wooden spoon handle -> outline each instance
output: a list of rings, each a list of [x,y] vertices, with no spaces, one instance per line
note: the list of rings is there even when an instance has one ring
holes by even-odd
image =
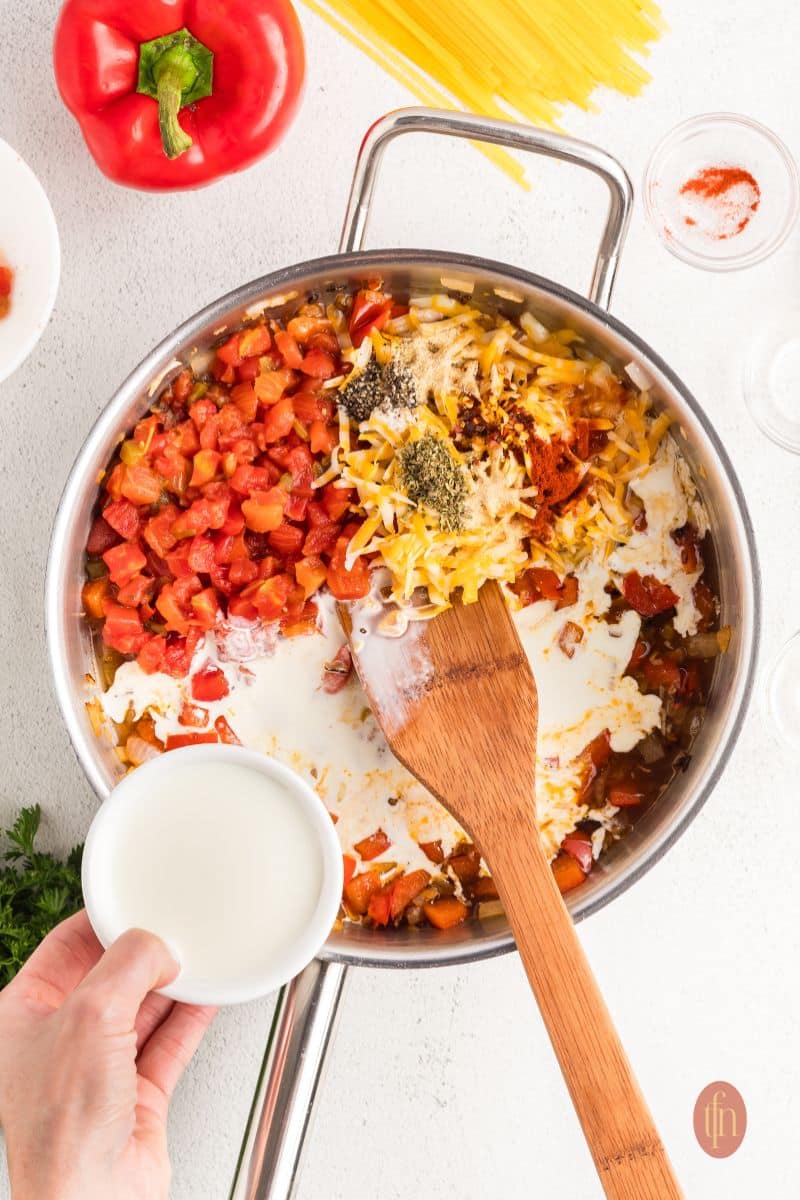
[[[526,829],[494,828],[478,840],[492,868],[502,902],[515,935],[516,942],[596,1166],[603,1189],[609,1200],[678,1200],[684,1196],[657,1131],[540,844],[537,831],[525,820]]]

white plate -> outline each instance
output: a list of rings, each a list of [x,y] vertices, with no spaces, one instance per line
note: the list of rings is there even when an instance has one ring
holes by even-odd
[[[8,377],[28,356],[38,341],[50,318],[57,293],[60,274],[60,246],[55,218],[47,197],[36,176],[12,147],[0,138],[0,263],[10,266],[14,272],[10,313],[0,320],[0,382]]]

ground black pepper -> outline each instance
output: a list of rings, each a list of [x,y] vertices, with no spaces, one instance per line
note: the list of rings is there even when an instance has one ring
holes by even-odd
[[[463,528],[466,496],[466,486],[463,472],[440,439],[430,434],[425,434],[421,439],[407,443],[398,454],[401,481],[408,496],[414,503],[422,504],[437,512],[442,530],[453,532]]]
[[[417,394],[413,376],[408,368],[391,360],[381,367],[373,355],[362,370],[353,373],[339,391],[339,402],[345,409],[352,420],[357,423],[367,420],[377,410],[390,411],[415,407],[417,403]]]

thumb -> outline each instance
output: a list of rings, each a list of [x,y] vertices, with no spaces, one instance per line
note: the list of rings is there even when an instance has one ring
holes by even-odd
[[[120,1032],[132,1029],[141,1004],[148,993],[173,981],[179,973],[180,966],[161,939],[151,933],[141,929],[130,929],[121,935],[108,949],[65,1003],[71,1007],[89,1007],[93,1020],[107,1023]]]

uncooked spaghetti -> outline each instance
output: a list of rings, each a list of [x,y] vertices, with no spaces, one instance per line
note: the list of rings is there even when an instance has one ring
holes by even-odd
[[[605,0],[601,6],[590,0],[538,0],[535,5],[516,0],[382,0],[305,0],[307,6],[397,79],[424,104],[462,109],[498,118],[522,118],[535,124],[557,128],[562,108],[569,103],[588,111],[596,109],[593,93],[601,85],[634,97],[651,78],[638,59],[664,28],[658,5],[652,0]],[[480,145],[482,151],[521,185],[526,186],[523,167],[512,155],[499,147]]]

